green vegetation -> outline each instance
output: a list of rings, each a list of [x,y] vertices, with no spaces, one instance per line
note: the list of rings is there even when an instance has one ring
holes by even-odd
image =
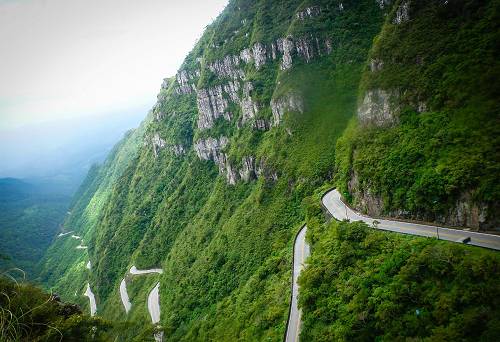
[[[412,217],[419,217],[431,221],[438,219],[456,206],[457,199],[472,205],[488,206],[487,223],[479,225],[483,228],[498,228],[498,215],[500,196],[500,185],[498,181],[500,162],[497,148],[500,143],[500,108],[498,104],[500,68],[498,60],[498,44],[500,33],[498,29],[500,1],[451,1],[446,4],[434,1],[411,2],[409,13],[412,20],[400,25],[393,25],[391,15],[376,40],[368,59],[383,62],[381,70],[372,72],[366,69],[361,86],[362,96],[365,91],[373,89],[397,90],[400,95],[397,103],[399,124],[390,128],[370,127],[354,122],[339,141],[337,147],[338,186],[346,195],[356,190],[369,191],[383,199],[384,206],[379,213],[388,214],[404,210]],[[358,178],[354,189],[347,184],[353,177]],[[353,203],[358,205],[359,199],[354,194]]]
[[[360,222],[352,223],[335,221],[329,224],[313,225],[308,234],[315,242],[312,247],[314,252],[299,279],[300,288],[299,303],[303,310],[303,328],[300,338],[307,341],[379,341],[421,340],[438,341],[495,341],[500,333],[500,284],[499,280],[500,256],[497,252],[426,238],[414,237],[375,230]]]
[[[377,1],[316,1],[233,0],[213,24],[208,27],[181,67],[190,76],[200,74],[191,84],[198,89],[230,84],[234,79],[215,75],[206,65],[226,56],[235,54],[257,42],[269,45],[284,37],[330,39],[332,52],[315,55],[308,64],[295,52],[290,70],[280,70],[281,58],[270,59],[258,71],[253,62],[239,64],[246,77],[240,81],[240,97],[245,80],[252,83],[251,97],[259,106],[257,118],[271,120],[270,100],[297,94],[303,101],[303,113],[286,108],[281,124],[261,132],[251,127],[251,122],[242,122],[243,113],[239,105],[230,102],[232,119],[218,118],[214,126],[205,130],[199,130],[196,92],[177,92],[178,81],[171,78],[160,92],[157,103],[140,128],[130,133],[118,144],[105,163],[92,169],[76,197],[64,227],[82,236],[89,250],[76,250],[77,240],[65,238],[57,239],[45,256],[40,279],[66,299],[75,301],[88,311],[88,301],[81,295],[89,281],[96,296],[99,315],[129,328],[112,330],[119,340],[150,338],[153,330],[146,306],[147,294],[160,281],[161,327],[167,340],[188,341],[281,340],[285,329],[290,295],[290,269],[293,238],[307,215],[314,242],[322,243],[319,201],[309,199],[316,189],[332,181],[336,165],[337,179],[344,191],[353,168],[357,173],[360,160],[366,169],[360,179],[366,183],[369,176],[379,183],[389,179],[407,186],[395,165],[407,171],[410,166],[416,169],[443,156],[449,145],[436,143],[433,137],[439,133],[455,144],[464,137],[464,130],[456,125],[459,116],[429,105],[432,110],[418,115],[403,101],[399,126],[385,130],[373,128],[362,130],[354,122],[346,130],[358,104],[358,92],[375,86],[368,74],[365,60],[387,44],[393,50],[399,48],[396,43],[418,18],[395,29],[391,43],[384,40],[391,28],[390,21],[400,3],[382,8]],[[242,158],[251,156],[265,165],[263,174],[255,179],[230,185],[213,161],[199,160],[193,145],[202,138],[228,137],[228,145],[221,150],[234,169],[242,169]],[[119,297],[119,284],[132,264],[140,268],[162,267],[164,274],[128,278],[132,309],[126,316]],[[379,140],[391,148],[402,148],[404,157],[418,150],[422,154],[402,163],[394,153],[394,175],[380,167]],[[310,322],[311,312],[329,325],[329,311],[316,312],[311,301],[304,301],[308,337],[324,334]],[[309,6],[320,6],[321,14],[300,20],[295,14]],[[456,152],[451,151],[447,166],[459,178],[463,176],[463,165],[451,169]],[[390,244],[374,253],[389,258]],[[420,258],[425,246],[417,244],[415,258]],[[446,132],[436,132],[435,125],[440,119]],[[323,287],[321,295],[330,296],[332,289]],[[479,182],[487,182],[483,174],[475,174]],[[480,286],[493,286],[488,277]],[[186,153],[174,153],[180,144]],[[388,139],[397,140],[401,145],[390,145]],[[480,129],[471,139],[486,133]],[[84,267],[90,259],[92,272]],[[489,150],[485,149],[479,157],[484,159]],[[227,91],[221,95],[226,101],[230,97]],[[319,250],[318,258],[329,252]],[[355,139],[365,139],[359,147]],[[430,50],[429,56],[437,55],[436,50]],[[424,206],[415,201],[416,210]],[[382,139],[380,132],[391,135]],[[387,175],[376,177],[379,170]],[[466,140],[473,154],[473,144]],[[364,249],[355,251],[363,257]],[[397,237],[396,242],[409,240]],[[471,157],[470,164],[478,165]]]
[[[0,272],[15,268],[23,269],[27,278],[34,279],[37,275],[37,264],[52,242],[65,215],[70,198],[66,195],[55,193],[50,193],[34,185],[12,178],[0,179],[0,252],[3,256],[0,260]],[[16,272],[16,275],[22,277],[22,273]]]
[[[55,295],[45,293],[41,290],[27,283],[19,283],[9,280],[3,273],[0,277],[0,341],[4,342],[17,341],[84,341],[88,340],[99,341],[108,341],[110,336],[105,334],[112,325],[98,318],[91,318],[83,314],[78,306],[61,302],[59,298]]]

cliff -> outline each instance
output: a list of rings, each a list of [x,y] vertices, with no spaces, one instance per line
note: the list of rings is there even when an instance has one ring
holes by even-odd
[[[157,102],[139,129],[125,137],[105,163],[92,171],[76,199],[72,213],[65,223],[65,229],[79,232],[89,249],[76,252],[74,241],[57,239],[43,262],[42,281],[66,297],[88,306],[81,294],[89,280],[96,295],[98,314],[114,321],[149,322],[146,306],[147,293],[159,282],[161,315],[159,324],[165,338],[173,340],[282,340],[288,311],[290,266],[293,239],[304,220],[303,200],[336,175],[338,184],[357,206],[363,207],[363,194],[374,193],[378,213],[394,213],[385,209],[387,186],[377,180],[393,178],[376,146],[378,133],[395,132],[400,136],[406,122],[429,122],[428,113],[438,109],[428,95],[435,93],[430,80],[425,93],[411,91],[413,82],[420,86],[418,73],[436,71],[427,57],[436,55],[440,45],[429,50],[424,58],[416,53],[401,61],[396,58],[414,44],[414,35],[434,19],[434,11],[448,15],[457,26],[463,13],[454,13],[463,4],[398,1],[379,0],[345,1],[305,1],[233,0],[197,42],[174,77],[165,79],[160,89]],[[123,278],[127,281],[132,307],[127,315],[120,301],[119,288]],[[132,277],[126,273],[132,267],[163,269],[163,274],[145,277]],[[409,211],[409,216],[432,212],[428,209],[392,201],[394,209]],[[441,145],[433,145],[436,137],[432,136],[424,142],[441,157],[447,149]],[[372,178],[359,165],[377,166],[383,176]],[[459,196],[457,187],[457,197],[429,197],[431,201],[444,199],[448,210]],[[406,161],[401,173],[411,175],[412,163],[417,159]],[[438,39],[447,43],[455,32],[451,28]],[[452,57],[446,67],[454,68],[460,59]],[[420,180],[409,177],[408,184],[419,184]],[[457,112],[450,110],[446,112],[450,119]],[[376,160],[363,159],[363,152]],[[90,259],[92,271],[84,267]]]

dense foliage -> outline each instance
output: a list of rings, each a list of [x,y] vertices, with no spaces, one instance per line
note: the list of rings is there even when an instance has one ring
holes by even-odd
[[[68,238],[58,238],[45,257],[41,278],[49,287],[87,308],[89,302],[81,295],[89,281],[96,295],[99,316],[115,321],[127,321],[142,328],[115,331],[119,339],[130,340],[153,330],[147,311],[146,301],[149,291],[160,281],[161,327],[168,340],[187,341],[282,340],[288,312],[291,253],[294,235],[303,223],[307,208],[319,206],[305,199],[332,177],[337,153],[342,157],[337,165],[342,185],[346,184],[350,169],[352,142],[345,138],[336,152],[335,144],[356,111],[359,87],[368,87],[365,64],[376,35],[390,26],[383,21],[393,17],[400,1],[391,6],[385,1],[364,0],[336,1],[233,0],[199,40],[181,67],[185,77],[195,79],[185,92],[180,87],[180,77],[166,79],[158,96],[158,102],[139,129],[130,133],[116,147],[104,164],[93,168],[78,193],[64,227],[81,235],[89,250],[76,250],[78,241]],[[271,100],[282,99],[288,94],[299,94],[303,101],[303,111],[286,108],[282,122],[260,131],[244,120],[241,107],[228,100],[232,119],[217,118],[213,126],[202,130],[197,124],[199,112],[196,95],[216,86],[230,86],[233,79],[216,73],[208,65],[227,56],[232,56],[258,42],[268,44],[287,37],[305,38],[331,39],[331,53],[318,54],[308,62],[295,55],[290,70],[280,68],[281,60],[269,58],[260,69],[252,62],[239,64],[245,80],[252,83],[251,97],[260,105],[255,119],[272,120]],[[230,184],[213,161],[200,159],[194,151],[195,143],[207,138],[218,138],[223,135],[228,139],[224,158],[235,167],[242,168],[242,158],[250,156],[265,163],[265,172],[256,179]],[[132,303],[132,310],[126,315],[120,300],[119,284],[125,277]],[[164,271],[162,275],[134,276],[126,274],[132,265],[142,268],[161,267]],[[402,120],[402,134],[409,130],[404,124],[408,121],[418,128],[425,115]],[[315,15],[296,14],[314,6],[321,8]],[[317,217],[310,225],[322,226]],[[92,262],[92,270],[85,268],[88,261]],[[410,136],[422,140],[428,136]],[[174,147],[180,147],[185,151],[180,153]]]
[[[483,228],[498,228],[500,156],[498,152],[500,129],[499,84],[500,70],[498,42],[500,38],[499,21],[500,1],[425,1],[411,2],[409,9],[410,21],[398,25],[394,24],[390,15],[374,44],[368,60],[383,64],[380,70],[370,71],[368,65],[361,86],[362,93],[374,89],[397,91],[399,97],[395,106],[399,107],[398,124],[393,127],[369,127],[354,122],[339,141],[337,147],[338,185],[349,200],[349,182],[354,176],[358,183],[357,188],[376,195],[383,199],[382,213],[406,212],[407,216],[423,218],[430,221],[438,219],[456,206],[458,200],[465,201],[470,206],[477,204],[488,206],[487,221]],[[359,204],[359,198],[353,198],[353,204]]]
[[[45,293],[41,290],[27,283],[19,283],[9,280],[3,273],[0,277],[0,341],[4,342],[15,341],[84,341],[88,340],[101,341],[108,341],[111,336],[106,336],[106,331],[110,328],[110,324],[98,319],[94,319],[83,314],[78,306],[61,302],[57,296]]]
[[[11,178],[0,179],[0,252],[3,256],[0,260],[0,271],[5,271],[15,267],[23,270],[28,278],[33,279],[37,276],[37,264],[42,257],[53,240],[66,212],[70,198],[66,195],[55,192],[50,192],[35,185]]]
[[[333,49],[330,55],[317,56],[307,64],[298,56],[289,71],[280,70],[280,59],[270,60],[258,71],[252,62],[245,66],[246,79],[254,85],[251,97],[260,103],[258,117],[271,120],[270,100],[292,91],[302,95],[304,103],[304,113],[286,113],[281,125],[264,131],[255,130],[250,124],[237,126],[242,114],[239,106],[231,107],[234,120],[218,119],[212,128],[201,130],[197,127],[198,111],[195,94],[175,94],[176,80],[168,79],[160,92],[158,104],[140,130],[126,137],[104,165],[93,169],[78,195],[65,226],[65,230],[75,230],[89,246],[88,252],[74,249],[79,242],[66,238],[58,239],[46,256],[41,280],[64,296],[87,307],[88,302],[82,295],[88,280],[96,294],[99,314],[108,319],[150,322],[146,304],[147,295],[156,282],[160,280],[161,324],[167,338],[174,340],[280,340],[284,332],[288,309],[291,250],[294,235],[303,221],[302,199],[331,177],[334,163],[334,145],[355,110],[357,91],[366,57],[372,41],[382,25],[384,12],[375,1],[343,1],[344,11],[327,1],[240,1],[232,1],[218,19],[210,26],[186,59],[181,69],[193,72],[202,63],[198,88],[211,87],[228,81],[217,77],[204,65],[260,42],[268,44],[288,35],[302,37],[311,34],[322,39],[331,38]],[[212,161],[201,161],[193,151],[193,143],[205,137],[219,137],[222,133],[229,138],[229,145],[226,152],[230,161],[239,166],[242,157],[252,155],[258,160],[265,159],[267,168],[276,172],[278,179],[265,178],[229,185]],[[140,268],[163,267],[162,276],[126,277],[132,302],[132,311],[126,317],[118,292],[119,284],[132,264]],[[150,139],[156,134],[163,138],[166,145],[182,144],[188,152],[184,155],[174,155],[168,147],[160,149],[156,157]],[[322,10],[319,16],[299,20],[295,14],[309,6],[320,6]],[[92,272],[84,268],[89,259],[92,264]],[[121,333],[124,340],[137,336]],[[165,114],[160,120],[154,117],[160,111]],[[126,145],[132,153],[123,153]]]
[[[495,341],[500,333],[500,256],[497,252],[426,238],[414,237],[375,230],[360,222],[352,223],[335,221],[329,224],[314,226],[310,234],[314,236],[313,253],[304,272],[299,279],[301,290],[299,300],[304,312],[303,330],[300,339],[307,341],[371,341],[375,340],[392,341],[420,339],[438,341]]]

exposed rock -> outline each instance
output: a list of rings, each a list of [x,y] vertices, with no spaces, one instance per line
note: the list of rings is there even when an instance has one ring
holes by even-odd
[[[279,38],[276,43],[278,51],[283,54],[282,58],[281,67],[280,65],[281,70],[286,70],[291,68],[292,66],[293,60],[292,55],[294,51],[295,45],[293,41],[291,36],[289,36],[285,38]]]
[[[152,146],[155,159],[156,158],[157,158],[159,151],[164,147],[165,147],[166,142],[160,137],[158,133],[155,133],[151,139]]]
[[[230,81],[222,87],[226,94],[227,93],[230,99],[235,103],[239,103],[240,99],[239,94],[240,86],[240,82],[236,80],[232,81]]]
[[[250,94],[253,89],[252,83],[246,81],[243,88],[243,97],[240,102],[242,113],[242,123],[244,123],[251,119],[255,117],[258,111],[258,106],[256,102],[252,99]]]
[[[326,52],[327,54],[331,54],[333,50],[332,43],[330,39],[326,39],[325,42]]]
[[[158,121],[162,121],[166,116],[166,114],[161,110],[159,106],[155,106],[153,109],[153,113],[156,120]]]
[[[166,148],[172,153],[177,156],[178,156],[182,155],[186,153],[184,146],[180,144],[168,145],[164,139],[162,139],[158,133],[155,133],[151,138],[151,143],[153,151],[154,157],[157,158],[161,149]]]
[[[229,121],[231,120],[231,113],[226,112],[228,106],[228,102],[223,95],[223,89],[221,85],[219,85],[212,88],[206,89],[200,89],[197,93],[197,102],[199,114],[198,121],[198,129],[204,129],[211,128],[217,118],[222,117]]]
[[[243,63],[248,64],[253,62],[257,71],[269,60],[274,60],[278,57],[278,53],[282,54],[281,69],[284,70],[291,68],[293,61],[293,57],[295,54],[305,59],[307,63],[314,57],[318,55],[323,55],[323,52],[330,54],[332,50],[332,45],[330,39],[323,40],[312,36],[294,39],[291,35],[286,37],[278,39],[274,42],[267,46],[259,42],[255,43],[252,47],[241,50],[239,54],[226,56],[222,59],[209,64],[208,67],[217,77],[221,78],[244,79]]]
[[[249,181],[255,179],[261,175],[267,179],[276,181],[278,178],[277,172],[267,169],[263,159],[257,162],[254,156],[247,156],[242,158],[242,167],[238,170],[228,159],[228,155],[222,151],[228,145],[228,139],[223,136],[217,138],[213,138],[201,139],[194,144],[194,148],[197,155],[201,160],[211,160],[218,166],[219,174],[223,175],[229,184],[234,185],[238,180]]]
[[[192,93],[197,89],[194,83],[200,75],[200,70],[193,71],[182,70],[177,73],[176,80],[178,85],[175,89],[176,94],[190,94]]]
[[[321,11],[320,7],[316,6],[310,6],[312,7],[308,7],[301,11],[296,13],[296,15],[297,19],[302,20],[304,20],[308,18],[312,18],[317,16],[320,15]]]
[[[213,73],[219,77],[238,78],[243,78],[245,73],[239,68],[240,62],[240,56],[234,55],[227,55],[221,60],[217,60],[207,66]]]
[[[360,211],[374,217],[387,216],[402,219],[408,219],[433,222],[456,227],[466,227],[478,229],[491,228],[497,229],[498,225],[498,220],[494,217],[488,217],[488,205],[485,203],[476,203],[473,199],[473,191],[466,191],[462,192],[452,208],[443,214],[436,215],[432,213],[412,212],[405,210],[400,210],[387,212],[384,207],[384,203],[381,195],[372,191],[369,184],[360,185],[358,177],[355,172],[351,172],[350,179],[348,183],[348,190],[354,199],[354,207]]]
[[[473,198],[471,191],[466,191],[461,193],[459,198],[456,202],[452,209],[451,209],[444,215],[437,216],[437,221],[441,223],[453,226],[458,226],[469,227],[478,229],[484,226],[487,218],[488,206],[484,203],[475,203],[472,198]]]
[[[385,126],[393,124],[397,121],[397,112],[399,111],[399,107],[392,103],[396,103],[397,93],[395,92],[390,92],[380,89],[375,89],[369,91],[366,93],[362,104],[358,109],[358,117],[361,123],[366,124],[373,124],[377,126]]]
[[[392,2],[392,0],[376,0],[376,1],[379,5],[380,9],[384,9],[385,7],[390,5]]]
[[[170,86],[172,84],[172,80],[169,78],[165,78],[165,80],[164,78],[161,86],[161,89],[167,90]]]
[[[256,69],[259,70],[266,62],[267,55],[266,54],[266,49],[264,45],[260,43],[257,43],[252,47],[253,57]]]
[[[248,181],[256,178],[255,162],[255,158],[251,156],[247,156],[249,157],[243,157],[242,160],[242,168],[239,172],[240,178],[245,181],[248,182]]]
[[[305,59],[306,63],[309,63],[310,61],[314,56],[314,49],[310,39],[309,40],[304,38],[303,38],[296,41],[296,48],[297,54]],[[318,47],[318,52],[320,51]]]
[[[203,160],[210,160],[215,162],[219,169],[219,173],[225,176],[229,184],[235,185],[238,178],[238,172],[229,162],[226,154],[222,152],[224,148],[228,143],[228,138],[222,136],[218,138],[213,138],[203,139],[198,141],[194,144],[194,148],[198,157]]]
[[[428,107],[426,102],[424,101],[419,101],[417,106],[417,110],[419,113],[426,112],[428,111]]]
[[[270,127],[269,123],[267,120],[263,119],[257,119],[252,123],[252,127],[255,129],[264,131],[269,129]]]
[[[169,149],[174,155],[179,156],[183,155],[187,152],[186,151],[183,145],[178,144],[174,144],[176,145],[169,146]]]
[[[228,140],[226,136],[222,136],[218,138],[212,138],[202,139],[195,142],[194,147],[196,153],[199,158],[203,160],[211,160],[217,163],[219,162],[222,149],[228,144]]]
[[[382,60],[375,58],[376,59],[371,59],[370,64],[370,69],[373,73],[374,72],[382,70],[384,64]]]
[[[272,125],[277,126],[279,125],[285,112],[294,111],[302,113],[304,109],[303,108],[303,102],[301,96],[294,93],[289,93],[277,99],[272,99],[270,104],[273,116],[273,121]]]
[[[393,23],[397,25],[401,24],[410,20],[409,11],[410,5],[410,1],[408,0],[404,0],[400,5],[396,11],[396,15],[393,21]]]

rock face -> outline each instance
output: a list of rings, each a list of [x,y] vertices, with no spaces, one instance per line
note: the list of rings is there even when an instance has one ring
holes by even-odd
[[[315,17],[320,15],[321,11],[320,7],[316,6],[310,6],[312,7],[308,7],[301,11],[296,13],[296,18],[300,20],[306,20],[306,19]]]
[[[240,107],[242,116],[237,125],[252,121],[252,127],[261,130],[269,129],[272,125],[261,119],[256,120],[260,105],[252,97],[253,84],[245,79],[244,66],[252,62],[257,70],[261,69],[268,61],[277,60],[281,55],[280,70],[287,70],[292,67],[294,58],[299,58],[308,64],[313,58],[332,53],[332,45],[331,40],[310,35],[297,38],[290,36],[280,38],[268,45],[258,42],[234,55],[228,55],[221,59],[207,64],[207,68],[220,80],[225,82],[213,87],[197,89],[195,84],[201,75],[199,70],[192,71],[180,70],[176,76],[176,83],[175,92],[179,95],[196,93],[199,116],[197,125],[199,129],[207,129],[212,127],[217,119],[222,117],[230,122],[234,114],[229,111],[229,101]],[[289,97],[284,103],[276,102],[274,124],[278,123],[285,110],[302,110],[301,103]],[[321,11],[319,7],[308,7],[297,14],[299,19],[318,15]],[[157,121],[161,120],[165,114],[157,110]]]
[[[199,69],[194,72],[190,72],[186,70],[181,70],[176,76],[176,80],[178,85],[174,91],[178,94],[190,94],[197,89],[194,83],[196,80],[200,75]]]
[[[378,126],[388,126],[394,124],[397,120],[397,113],[400,109],[395,105],[397,97],[396,91],[390,92],[380,89],[374,89],[366,92],[364,99],[358,110],[358,118],[362,124],[372,124]]]
[[[410,1],[408,0],[404,0],[400,5],[396,11],[396,15],[393,21],[393,23],[397,25],[401,24],[410,20],[409,12],[410,6]]]
[[[292,93],[288,93],[288,94],[279,98],[272,100],[270,104],[273,116],[272,126],[277,126],[279,125],[285,112],[294,111],[302,113],[304,109],[303,108],[303,103],[302,98],[298,94]]]
[[[382,70],[384,64],[382,60],[375,58],[370,60],[370,68],[371,72],[376,72]]]
[[[224,148],[228,145],[228,139],[223,136],[216,138],[210,138],[198,140],[194,145],[195,152],[200,160],[211,160],[218,166],[220,174],[224,176],[229,184],[233,185],[240,180],[247,182],[255,179],[261,175],[267,179],[276,181],[278,177],[276,172],[269,170],[265,167],[265,163],[262,158],[258,163],[253,156],[246,156],[242,158],[240,169],[236,168],[229,160],[227,154],[223,152]]]
[[[153,151],[155,158],[159,157],[158,156],[159,151],[164,147],[165,147],[166,143],[159,135],[158,133],[155,133],[151,139],[151,140]]]
[[[247,64],[254,63],[256,69],[258,70],[269,61],[276,60],[281,53],[281,69],[286,70],[292,67],[294,57],[298,57],[303,58],[307,64],[315,57],[332,53],[332,47],[331,40],[310,35],[302,37],[295,37],[289,36],[278,39],[267,46],[259,42],[248,48],[241,50],[238,54],[225,56],[223,59],[214,61],[208,65],[209,70],[219,78],[244,79],[245,74],[242,68]],[[310,13],[316,13],[315,10],[311,9],[310,7]]]
[[[456,202],[454,206],[445,213],[434,215],[428,213],[424,214],[419,212],[411,212],[403,210],[393,211],[389,211],[385,210],[382,196],[373,191],[369,185],[360,186],[358,177],[356,172],[352,172],[348,186],[348,190],[355,200],[354,205],[356,209],[373,217],[387,216],[402,219],[407,219],[423,221],[434,221],[440,224],[456,227],[469,227],[477,230],[489,228],[497,229],[498,223],[494,217],[488,218],[489,206],[485,203],[477,203],[473,200],[472,191],[464,191]]]
[[[228,105],[228,101],[223,95],[223,87],[219,85],[212,88],[198,90],[197,95],[197,102],[199,114],[198,121],[198,129],[204,129],[211,128],[218,117],[223,117],[227,120],[231,120],[231,113],[227,112]]]
[[[376,0],[376,1],[379,5],[380,8],[383,9],[388,6],[392,3],[392,0]]]
[[[155,133],[151,138],[151,144],[153,151],[153,152],[155,159],[157,158],[161,149],[166,148],[172,153],[177,156],[185,155],[186,151],[186,150],[184,146],[180,144],[168,145],[164,139],[162,139],[158,133]]]

